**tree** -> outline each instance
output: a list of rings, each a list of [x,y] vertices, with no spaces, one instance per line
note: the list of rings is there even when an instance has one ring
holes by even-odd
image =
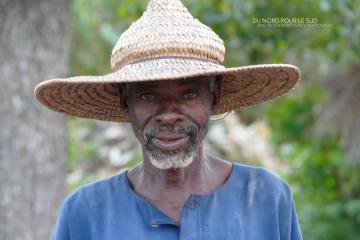
[[[0,0],[0,109],[0,239],[49,239],[50,233],[55,222],[59,202],[63,199],[65,192],[64,178],[66,169],[65,119],[49,111],[36,102],[33,93],[35,85],[44,80],[63,75],[67,72],[69,43],[67,26],[68,22],[68,2],[56,0]]]

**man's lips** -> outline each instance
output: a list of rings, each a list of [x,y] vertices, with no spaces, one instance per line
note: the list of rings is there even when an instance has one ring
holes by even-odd
[[[170,151],[178,149],[185,145],[188,142],[189,138],[190,137],[184,134],[174,133],[157,133],[152,139],[153,144],[160,149]]]

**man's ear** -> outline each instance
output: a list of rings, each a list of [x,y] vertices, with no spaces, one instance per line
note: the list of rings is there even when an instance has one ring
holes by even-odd
[[[221,76],[216,76],[216,78],[214,82],[214,84],[212,88],[211,95],[212,93],[212,109],[215,109],[216,106],[218,106],[220,99],[221,82],[222,78]]]
[[[124,84],[123,84],[119,83],[121,84],[117,84],[117,85],[119,92],[119,96],[120,106],[126,111],[128,111],[128,89],[125,82]]]

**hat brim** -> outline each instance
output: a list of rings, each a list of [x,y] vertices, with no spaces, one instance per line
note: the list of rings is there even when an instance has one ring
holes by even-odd
[[[118,122],[129,122],[126,111],[120,106],[118,89],[116,83],[151,81],[170,80],[202,76],[213,76],[218,75],[222,76],[220,99],[219,104],[213,112],[213,116],[231,111],[241,107],[245,107],[269,100],[285,93],[292,89],[300,78],[300,72],[297,67],[287,64],[273,64],[255,65],[229,68],[213,63],[194,59],[178,58],[163,58],[159,59],[154,59],[138,62],[127,65],[115,72],[101,76],[82,76],[44,81],[35,87],[35,95],[38,101],[54,111],[72,116],[84,118]]]

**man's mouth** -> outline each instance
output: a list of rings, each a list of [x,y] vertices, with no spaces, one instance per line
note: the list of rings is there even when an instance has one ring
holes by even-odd
[[[158,148],[162,149],[160,150],[171,151],[176,150],[186,145],[189,140],[189,136],[185,134],[177,133],[160,132],[155,135],[152,139],[153,144]]]

